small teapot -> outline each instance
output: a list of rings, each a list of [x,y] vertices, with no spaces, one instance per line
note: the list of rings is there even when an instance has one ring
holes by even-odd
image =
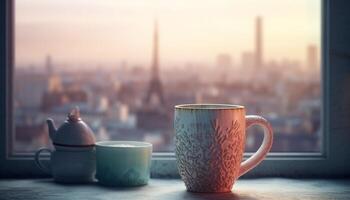
[[[86,123],[81,120],[80,115],[79,108],[77,107],[71,111],[68,115],[67,119],[57,130],[53,120],[49,118],[47,120],[49,135],[54,145],[60,148],[63,147],[95,147],[95,138],[93,133]]]
[[[42,148],[37,151],[35,155],[35,161],[38,167],[44,172],[52,175],[55,181],[68,183],[77,182],[92,182],[94,176],[96,167],[95,160],[96,162],[95,147],[95,138],[93,132],[86,123],[81,120],[78,106],[69,113],[66,121],[57,129],[56,128],[53,120],[49,118],[47,121],[50,139],[51,139],[55,149],[53,151],[47,148]],[[40,154],[45,151],[51,153],[50,160],[50,166],[44,165],[40,159]]]

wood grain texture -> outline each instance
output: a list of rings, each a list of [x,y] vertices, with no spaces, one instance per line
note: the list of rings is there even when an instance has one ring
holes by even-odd
[[[232,193],[214,194],[204,194],[187,192],[182,181],[178,180],[164,179],[152,179],[148,186],[128,188],[109,188],[98,186],[96,183],[87,185],[63,185],[55,184],[51,179],[19,180],[0,180],[0,200],[14,199],[18,200],[22,199],[41,200],[49,199],[53,200],[74,199],[82,199],[86,200],[93,199],[121,199],[126,200],[131,199],[136,200],[141,199],[154,200],[158,199],[177,200],[183,199],[192,200],[202,199],[207,200],[211,199],[220,200],[270,200],[279,199],[287,200],[291,199],[296,200],[324,200],[329,199],[342,200],[346,200],[350,199],[350,180],[304,180],[275,178],[273,179],[261,179],[239,180],[235,185]]]

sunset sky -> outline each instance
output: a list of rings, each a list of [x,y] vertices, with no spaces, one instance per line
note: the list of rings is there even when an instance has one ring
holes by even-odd
[[[153,22],[156,16],[159,22],[160,46],[160,61],[164,66],[189,62],[198,62],[213,63],[218,53],[227,53],[233,56],[234,62],[239,63],[242,51],[250,51],[254,50],[255,17],[259,15],[263,17],[264,53],[265,60],[273,59],[278,60],[283,58],[296,59],[304,62],[306,54],[306,46],[310,44],[320,45],[321,4],[320,0],[197,0],[69,0],[16,0],[16,37],[16,61],[17,65],[41,64],[47,54],[51,54],[54,60],[58,62],[77,64],[82,63],[96,64],[101,63],[117,63],[124,60],[131,64],[149,65],[151,57]]]

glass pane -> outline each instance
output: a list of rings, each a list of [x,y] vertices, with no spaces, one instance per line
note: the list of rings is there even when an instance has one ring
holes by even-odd
[[[15,137],[14,152],[31,152],[42,146],[50,146],[45,120],[50,116],[59,126],[73,107],[79,106],[83,120],[91,126],[98,140],[144,140],[153,143],[155,151],[170,152],[174,150],[172,120],[174,105],[186,103],[222,103],[241,104],[246,106],[248,114],[258,114],[266,117],[271,123],[275,132],[274,152],[320,152],[321,135],[320,130],[320,33],[321,15],[320,0],[285,0],[281,1],[269,0],[226,0],[204,1],[192,0],[162,1],[136,0],[123,1],[107,0],[102,1],[96,0],[17,0],[15,7],[15,42],[14,109]],[[246,151],[255,151],[260,144],[262,136],[260,128],[250,128],[246,145]]]

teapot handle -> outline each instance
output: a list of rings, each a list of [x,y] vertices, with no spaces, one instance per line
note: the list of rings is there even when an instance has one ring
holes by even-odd
[[[41,169],[44,173],[49,174],[51,174],[51,172],[50,168],[46,165],[43,164],[41,159],[40,158],[40,154],[45,151],[50,153],[50,157],[52,153],[52,150],[51,150],[47,148],[42,148],[38,150],[35,154],[35,162],[39,169]]]

